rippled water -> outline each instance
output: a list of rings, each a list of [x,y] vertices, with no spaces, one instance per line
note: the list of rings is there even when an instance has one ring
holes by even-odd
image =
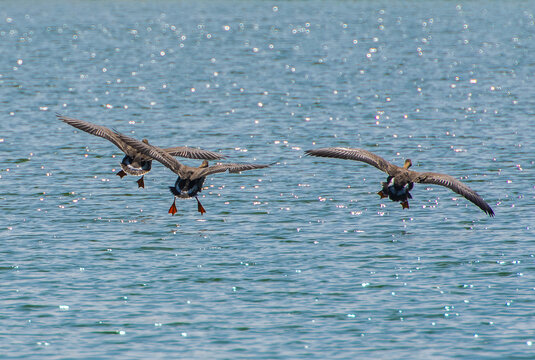
[[[4,1],[0,13],[0,147],[1,273],[0,302],[0,348],[3,358],[228,358],[303,359],[408,358],[533,359],[535,337],[534,150],[535,67],[534,14],[530,2],[370,1],[303,2],[227,1],[211,2],[59,1],[50,2]],[[122,154],[109,142],[74,129],[56,120],[55,112],[101,124],[163,146],[190,145],[223,152],[232,161],[276,163],[269,169],[208,177],[201,201],[208,212],[201,217],[193,200],[177,201],[178,215],[166,214],[173,198],[166,187],[174,183],[176,176],[156,162],[143,190],[137,188],[134,177],[115,177]],[[363,163],[302,156],[305,149],[326,146],[363,147],[399,164],[410,157],[416,170],[444,172],[462,179],[482,195],[497,213],[494,219],[444,187],[416,185],[410,211],[375,195],[386,175]],[[183,161],[196,167],[199,161]]]

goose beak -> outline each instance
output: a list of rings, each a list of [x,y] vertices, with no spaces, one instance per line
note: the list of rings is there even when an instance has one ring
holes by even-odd
[[[125,173],[127,172],[125,172],[122,170],[115,175],[120,176],[121,179],[128,174]]]
[[[142,176],[138,181],[137,179],[138,188],[144,188],[144,176]]]
[[[174,199],[174,201],[170,208],[168,212],[169,213],[173,215],[177,213],[176,203],[176,199]]]

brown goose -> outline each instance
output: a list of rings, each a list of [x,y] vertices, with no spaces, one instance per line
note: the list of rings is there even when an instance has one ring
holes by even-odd
[[[122,178],[128,174],[141,177],[137,182],[139,187],[144,188],[144,174],[148,173],[151,169],[152,159],[146,156],[127,144],[118,137],[114,131],[104,126],[97,125],[92,123],[56,114],[58,119],[80,130],[84,131],[93,135],[101,137],[108,140],[117,146],[125,155],[121,162],[121,168],[123,169],[116,174]],[[222,154],[206,150],[187,147],[174,147],[163,149],[164,151],[173,156],[177,156],[195,159],[203,159],[214,160],[224,158]],[[142,139],[144,143],[148,144],[148,139]]]
[[[363,149],[336,147],[331,147],[304,151],[307,155],[355,160],[364,162],[377,168],[388,174],[387,181],[382,183],[383,189],[377,193],[383,198],[388,197],[393,201],[400,201],[403,209],[409,208],[408,199],[413,198],[409,192],[413,187],[414,183],[419,183],[439,185],[444,186],[463,196],[477,206],[487,214],[492,217],[494,213],[491,207],[473,190],[465,184],[449,175],[430,172],[419,172],[408,170],[412,164],[411,159],[406,159],[403,167],[399,167],[390,163],[381,157],[373,153]]]
[[[116,132],[116,135],[125,143],[146,156],[150,158],[158,161],[179,176],[173,186],[169,187],[172,194],[175,196],[174,201],[168,212],[174,215],[177,211],[176,204],[176,198],[188,198],[195,197],[198,205],[198,211],[203,215],[206,211],[198,199],[197,195],[202,189],[206,176],[213,174],[225,172],[236,173],[247,170],[259,169],[268,167],[269,165],[241,163],[234,163],[218,164],[210,166],[206,160],[198,167],[192,167],[182,164],[167,152],[165,150],[153,145],[137,140]]]

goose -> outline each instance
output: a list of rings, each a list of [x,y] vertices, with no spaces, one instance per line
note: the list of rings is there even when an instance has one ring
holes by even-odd
[[[176,202],[176,198],[180,198],[185,199],[194,197],[197,201],[197,210],[203,215],[206,211],[198,199],[197,194],[202,191],[203,184],[207,176],[213,174],[226,172],[233,173],[238,173],[242,171],[265,168],[271,166],[263,164],[237,163],[220,163],[210,166],[207,160],[204,160],[199,167],[193,167],[182,164],[176,159],[163,149],[158,147],[132,138],[120,133],[116,132],[116,135],[125,143],[137,151],[150,158],[158,161],[175,173],[178,177],[174,185],[169,187],[170,191],[174,196],[174,200],[168,212],[173,215],[177,213]]]
[[[493,210],[483,198],[465,184],[449,175],[431,172],[420,172],[408,170],[412,165],[411,159],[406,159],[402,168],[392,164],[381,157],[367,150],[355,148],[334,147],[305,150],[305,154],[313,156],[345,159],[361,161],[373,166],[389,174],[386,181],[382,183],[382,188],[377,194],[382,198],[389,198],[393,201],[400,201],[403,209],[409,208],[409,204],[408,199],[412,198],[410,193],[415,183],[431,184],[444,186],[461,195],[474,204],[491,217],[495,215]]]
[[[152,159],[144,155],[128,145],[118,137],[114,131],[104,126],[98,125],[85,121],[68,117],[56,113],[57,118],[67,124],[93,135],[101,137],[108,140],[117,146],[125,155],[121,162],[121,170],[116,174],[122,178],[127,175],[142,176],[137,182],[139,188],[144,188],[144,175],[151,170]],[[173,156],[178,156],[186,158],[214,160],[224,158],[222,154],[206,150],[180,146],[163,149],[164,151]],[[142,142],[148,145],[148,140],[143,138]]]

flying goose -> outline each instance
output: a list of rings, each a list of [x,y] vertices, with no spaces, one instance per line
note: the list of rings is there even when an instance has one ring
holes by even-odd
[[[158,161],[175,173],[178,177],[174,185],[169,187],[170,191],[175,196],[174,201],[168,212],[173,215],[177,212],[176,203],[176,198],[196,198],[199,212],[203,215],[206,211],[197,197],[197,193],[201,191],[206,177],[209,175],[228,171],[230,173],[238,173],[242,171],[265,168],[271,165],[240,163],[219,163],[215,165],[209,166],[208,161],[204,160],[202,164],[198,167],[193,167],[182,164],[167,152],[165,150],[158,147],[132,138],[120,133],[116,132],[116,135],[125,143],[137,151],[150,158]]]
[[[125,155],[121,162],[121,168],[123,169],[116,174],[122,178],[128,174],[135,176],[142,176],[137,180],[138,186],[144,188],[144,174],[148,173],[151,169],[152,159],[146,156],[127,144],[119,138],[114,131],[104,126],[97,125],[92,123],[56,114],[58,119],[78,129],[93,135],[101,137],[108,140],[117,146]],[[205,159],[212,160],[224,158],[222,154],[206,150],[187,147],[173,147],[162,150],[173,156],[178,156],[186,158],[199,159]],[[143,143],[148,144],[148,139],[142,139]]]
[[[408,199],[412,198],[410,193],[415,183],[431,184],[444,186],[463,196],[473,203],[490,216],[494,216],[493,210],[483,198],[465,184],[449,175],[430,172],[419,172],[408,170],[412,164],[411,159],[406,159],[403,167],[399,167],[390,163],[381,157],[367,150],[355,148],[333,147],[309,150],[305,151],[307,155],[345,159],[361,161],[373,166],[389,174],[386,181],[382,183],[382,189],[377,193],[383,198],[389,197],[393,201],[400,201],[403,209],[409,208]]]

